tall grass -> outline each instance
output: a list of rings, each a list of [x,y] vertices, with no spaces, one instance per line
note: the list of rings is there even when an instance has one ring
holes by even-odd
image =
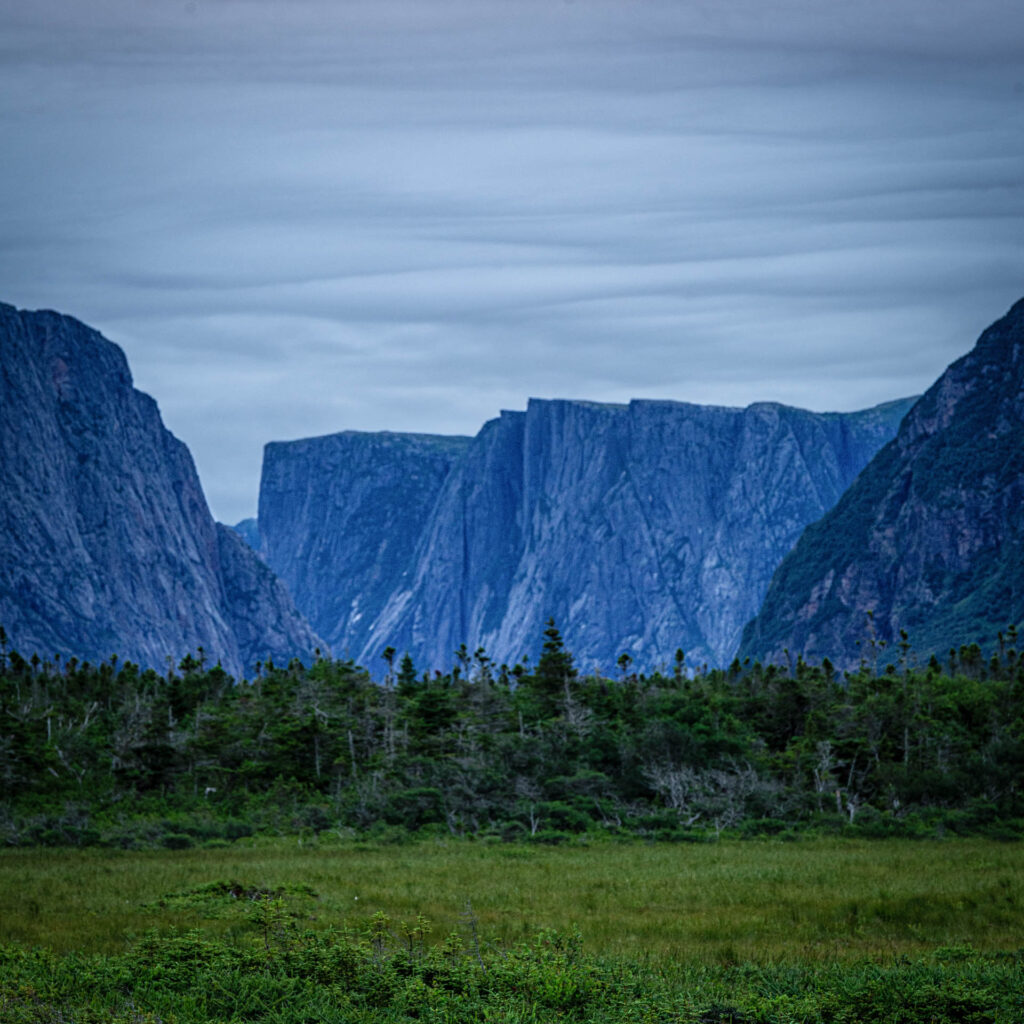
[[[157,907],[158,898],[220,879],[270,887],[305,884],[317,892],[314,927],[358,925],[377,911],[411,922],[420,913],[433,922],[434,938],[465,926],[467,902],[483,939],[508,945],[546,928],[578,927],[590,952],[605,955],[722,963],[787,959],[848,961],[865,956],[917,955],[936,947],[968,943],[980,950],[1011,950],[1024,944],[1024,846],[968,838],[933,842],[812,839],[793,843],[767,841],[669,845],[614,843],[552,848],[437,841],[388,846],[343,841],[301,846],[293,839],[184,851],[12,850],[0,852],[0,943],[18,942],[63,951],[117,953],[148,929],[200,925],[227,938],[244,924],[231,918],[204,920],[202,907]]]

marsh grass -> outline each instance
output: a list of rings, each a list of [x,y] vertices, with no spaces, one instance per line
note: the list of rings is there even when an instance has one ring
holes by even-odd
[[[159,900],[212,882],[232,880],[269,889],[308,885],[317,895],[307,908],[310,927],[360,927],[379,910],[395,921],[414,921],[420,914],[432,922],[434,939],[464,927],[467,900],[483,940],[505,946],[534,936],[540,929],[578,927],[591,954],[660,960],[704,960],[718,964],[789,959],[824,961],[920,954],[940,946],[969,944],[981,951],[1012,950],[1024,945],[1024,846],[958,838],[939,842],[831,840],[732,842],[681,845],[628,843],[550,847],[431,841],[389,846],[347,841],[300,845],[292,839],[184,851],[12,850],[0,852],[0,942],[38,945],[59,952],[119,952],[149,929],[202,927],[205,933],[231,939],[250,927],[240,914],[212,912],[202,901]]]

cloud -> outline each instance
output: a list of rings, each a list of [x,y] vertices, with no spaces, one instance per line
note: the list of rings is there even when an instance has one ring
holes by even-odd
[[[1008,0],[891,2],[680,3],[676,0],[389,0],[199,0],[159,3],[0,0],[5,32],[0,44],[0,300],[65,310],[99,327],[126,349],[138,384],[157,396],[169,424],[193,449],[215,514],[231,521],[255,509],[260,448],[265,441],[352,428],[472,433],[501,408],[523,408],[530,394],[615,401],[654,396],[733,405],[772,398],[815,408],[855,408],[922,389],[1021,293],[1024,248],[1024,73],[1024,10]]]

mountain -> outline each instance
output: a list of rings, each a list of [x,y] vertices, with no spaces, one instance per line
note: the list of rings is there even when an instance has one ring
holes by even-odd
[[[267,446],[260,499],[259,531],[262,550],[318,631],[366,665],[377,665],[386,645],[412,654],[418,669],[448,669],[461,642],[509,665],[536,651],[546,618],[553,615],[582,667],[610,669],[627,650],[639,668],[665,663],[682,646],[691,662],[727,663],[735,651],[743,624],[755,613],[776,565],[807,525],[831,507],[879,447],[892,437],[912,399],[857,413],[816,413],[765,403],[738,409],[638,400],[627,405],[531,400],[525,412],[504,412],[470,440],[387,434],[349,434]]]
[[[882,449],[832,511],[810,527],[778,568],[759,614],[744,630],[741,654],[777,661],[786,649],[809,659],[828,658],[846,668],[869,655],[871,640],[899,643],[902,628],[919,658],[970,643],[995,644],[1000,630],[1024,620],[1024,299],[983,333],[972,351],[951,365],[908,414],[895,439]]]
[[[337,654],[363,655],[369,628],[411,567],[416,546],[448,472],[469,446],[470,438],[384,432],[348,432],[290,442],[276,442],[266,445],[260,487],[258,529],[243,522],[237,526],[286,583],[298,604]]]
[[[254,517],[241,520],[231,528],[255,551],[259,553],[261,549],[261,542],[259,533],[258,520]]]
[[[21,654],[74,656],[95,661],[118,655],[158,669],[200,647],[236,676],[268,656],[280,661],[298,655],[307,658],[320,642],[294,606],[284,586],[234,532],[212,520],[188,449],[163,426],[155,401],[133,388],[127,361],[119,348],[77,320],[51,312],[25,312],[0,303],[0,622]]]

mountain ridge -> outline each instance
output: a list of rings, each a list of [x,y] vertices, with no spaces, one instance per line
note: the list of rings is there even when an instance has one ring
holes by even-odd
[[[610,667],[625,650],[641,668],[668,661],[681,645],[689,657],[721,664],[731,658],[744,623],[755,612],[775,564],[805,525],[830,507],[879,446],[891,436],[912,399],[895,400],[858,413],[816,413],[764,401],[742,409],[663,400],[604,403],[558,399],[530,399],[525,411],[504,410],[427,474],[430,481],[399,514],[389,495],[404,471],[374,461],[373,516],[363,515],[367,457],[352,447],[372,444],[373,433],[333,435],[351,458],[317,465],[304,441],[268,445],[264,478],[291,474],[296,486],[261,485],[259,533],[269,563],[284,577],[320,632],[334,639],[343,620],[345,650],[362,663],[374,664],[386,646],[409,652],[420,667],[447,670],[459,644],[484,648],[494,660],[512,663],[531,653],[549,615],[555,618],[584,668]],[[378,566],[369,593],[351,582],[367,570],[325,553],[324,535],[346,535],[351,545],[377,551],[384,538],[377,526],[397,514],[401,519],[403,566]],[[344,514],[323,490],[328,478],[337,494],[355,495]],[[744,515],[758,522],[746,539]]]
[[[52,311],[24,311],[0,303],[0,476],[0,618],[13,644],[24,652],[102,660],[114,654],[160,669],[200,647],[236,675],[249,670],[256,659],[309,655],[320,642],[268,568],[230,531],[212,519],[188,448],[163,425],[156,401],[134,388],[128,363],[120,348],[77,319]]]
[[[918,655],[941,654],[966,643],[995,644],[1000,630],[1024,618],[1024,390],[1024,303],[1023,299],[983,332],[972,350],[951,364],[908,413],[896,437],[880,451],[834,509],[809,529],[779,567],[757,616],[745,627],[741,655],[776,660],[785,649],[812,659],[828,658],[847,668],[857,663],[872,642],[898,643],[903,629]]]

